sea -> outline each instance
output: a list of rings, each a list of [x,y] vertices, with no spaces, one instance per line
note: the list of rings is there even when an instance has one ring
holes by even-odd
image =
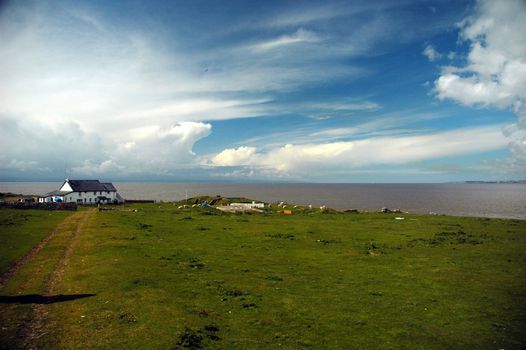
[[[430,213],[451,215],[499,218],[509,218],[526,220],[526,184],[496,183],[454,183],[432,184],[308,184],[304,183],[254,184],[160,183],[113,182],[119,193],[126,199],[151,199],[159,201],[175,201],[196,196],[217,195],[232,197],[244,197],[267,202],[284,202],[303,205],[324,206],[340,210],[355,209],[362,211],[377,211],[382,208],[397,209],[412,213]],[[41,195],[57,189],[62,184],[57,182],[0,182],[0,192]]]

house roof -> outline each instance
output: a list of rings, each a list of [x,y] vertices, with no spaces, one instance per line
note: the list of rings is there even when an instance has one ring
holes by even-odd
[[[87,191],[116,191],[115,187],[110,183],[101,183],[97,180],[68,180],[67,181],[71,187],[74,192]]]
[[[101,185],[103,185],[106,189],[106,191],[116,191],[116,189],[113,185],[112,183],[101,183]]]

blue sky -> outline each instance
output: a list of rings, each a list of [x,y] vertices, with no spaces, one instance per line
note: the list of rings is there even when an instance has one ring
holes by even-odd
[[[272,182],[432,182],[526,178],[526,13],[525,2],[509,1],[181,1],[8,1],[0,7],[0,163],[0,180],[58,180],[66,174],[72,178],[101,178],[110,180]]]

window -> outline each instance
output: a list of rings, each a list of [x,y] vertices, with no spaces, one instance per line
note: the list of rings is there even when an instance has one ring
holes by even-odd
[[[84,203],[88,202],[87,201],[86,197],[85,199],[84,197]]]
[[[89,202],[92,202],[92,198],[89,198]]]

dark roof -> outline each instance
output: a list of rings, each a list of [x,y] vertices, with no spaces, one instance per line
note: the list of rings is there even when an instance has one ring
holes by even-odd
[[[101,185],[103,185],[105,187],[106,191],[116,191],[116,189],[113,185],[112,183],[101,183]]]
[[[86,191],[116,191],[115,187],[110,183],[101,183],[97,180],[67,180],[73,191],[77,192]]]

